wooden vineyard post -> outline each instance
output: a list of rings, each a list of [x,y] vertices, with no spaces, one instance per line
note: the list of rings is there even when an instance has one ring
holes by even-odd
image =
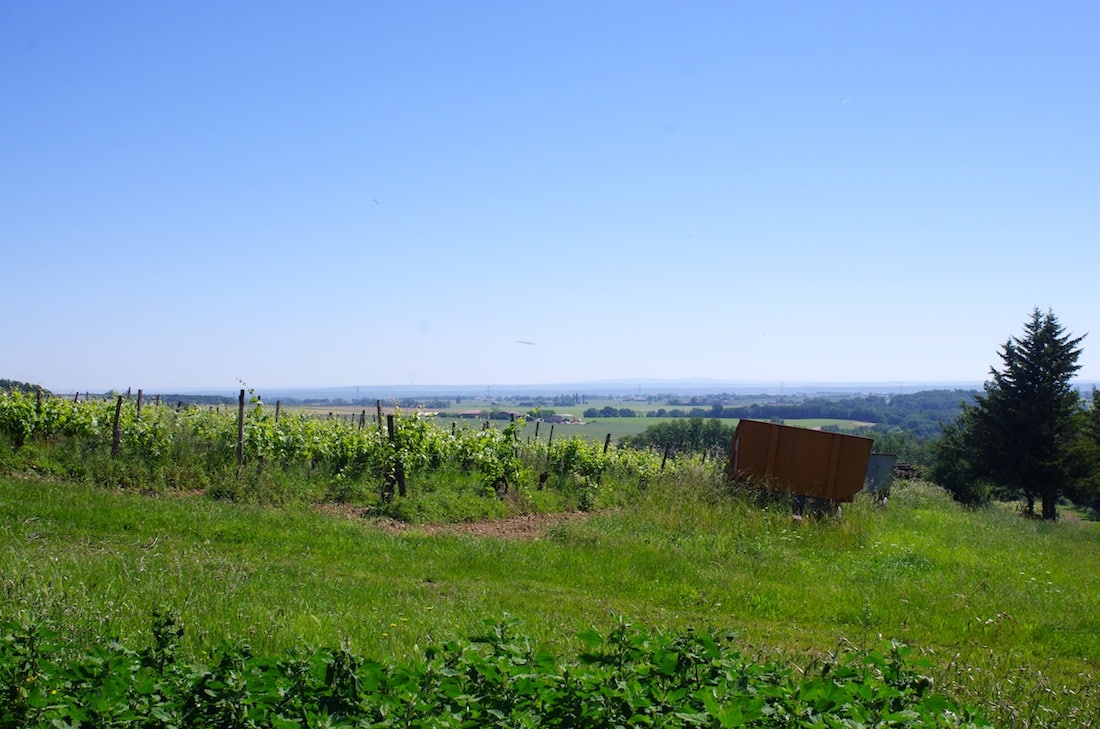
[[[541,423],[541,419],[537,419],[535,422],[535,426],[534,439],[537,441],[539,433],[539,427]]]
[[[42,411],[42,405],[43,397],[41,388],[36,388],[36,408],[35,410],[36,418],[40,418]]]
[[[112,458],[117,457],[120,449],[121,435],[119,423],[121,409],[123,401],[123,395],[118,395],[113,421],[112,438],[112,447],[111,452]]]
[[[136,419],[140,420],[141,416],[141,412],[143,401],[143,389],[139,389],[137,394],[136,407]]]
[[[518,458],[519,454],[518,434],[517,430],[513,427],[512,431],[513,447],[513,453],[514,457]],[[514,412],[510,416],[510,424],[515,426],[516,418]]]
[[[551,423],[547,446],[547,455],[546,457],[547,469],[549,466],[551,454],[551,449],[554,432],[554,425],[555,424]]]
[[[160,404],[160,400],[161,398],[160,394],[157,394],[155,398],[155,402],[154,404],[156,408],[159,408]]]
[[[671,446],[670,445],[666,445],[664,450],[660,468],[660,471],[663,472],[669,455]]]
[[[396,439],[395,419],[393,414],[386,416],[386,421],[389,440],[393,448],[395,457],[394,472],[394,476],[397,485],[398,493],[401,497],[406,497],[406,487],[405,476],[402,463],[398,455],[398,451]],[[392,497],[393,492],[391,484],[389,492]]]
[[[236,453],[237,475],[239,476],[243,465],[244,443],[244,422],[245,400],[245,390],[241,389],[239,393]]]
[[[603,449],[603,454],[607,454],[611,440],[611,435],[612,434],[608,433],[605,438]]]
[[[364,408],[361,412],[359,419],[358,428],[360,431],[364,428],[366,420],[366,411]]]
[[[79,391],[77,391],[74,395],[73,403],[78,403],[79,401]]]
[[[376,402],[377,416],[376,420],[379,434],[381,436],[383,432],[383,412],[381,400],[377,398]]]
[[[278,423],[280,418],[281,410],[281,400],[277,400],[276,403],[275,418],[275,422]]]
[[[538,489],[542,490],[550,476],[550,471],[551,449],[554,431],[554,424],[551,423],[548,437],[546,457],[544,469],[539,475],[538,480]]]

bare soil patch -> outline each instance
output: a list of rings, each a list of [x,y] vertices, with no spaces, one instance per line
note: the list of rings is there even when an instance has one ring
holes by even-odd
[[[533,540],[542,538],[556,525],[569,522],[583,522],[589,518],[590,512],[573,512],[549,514],[525,514],[498,520],[435,524],[411,524],[387,518],[375,517],[368,508],[336,504],[325,504],[318,507],[320,511],[338,517],[367,520],[373,526],[390,534],[415,533],[457,535],[466,535],[478,537],[504,539]]]

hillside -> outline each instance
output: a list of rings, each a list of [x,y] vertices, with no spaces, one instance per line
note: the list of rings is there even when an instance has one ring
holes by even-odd
[[[965,702],[983,707],[1002,726],[1087,726],[1081,716],[1100,716],[1096,679],[1100,654],[1100,574],[1079,566],[1097,563],[1100,553],[1096,524],[1086,522],[1047,524],[1022,520],[1008,508],[966,512],[926,483],[900,485],[886,510],[859,500],[839,518],[795,526],[783,509],[762,508],[736,494],[724,493],[705,472],[682,472],[655,483],[633,505],[581,519],[550,521],[530,539],[508,539],[506,534],[388,527],[353,510],[243,506],[179,492],[149,496],[27,476],[0,477],[0,569],[7,576],[0,609],[4,620],[42,621],[81,646],[113,639],[144,644],[153,611],[166,605],[181,614],[184,650],[195,656],[234,636],[262,654],[276,654],[303,644],[336,646],[343,640],[378,660],[415,656],[432,637],[478,635],[486,621],[512,616],[535,643],[554,650],[576,650],[576,636],[594,627],[604,630],[618,616],[651,629],[676,632],[692,626],[734,631],[745,654],[809,664],[843,645],[872,649],[883,638],[903,641],[931,660],[941,689]]]

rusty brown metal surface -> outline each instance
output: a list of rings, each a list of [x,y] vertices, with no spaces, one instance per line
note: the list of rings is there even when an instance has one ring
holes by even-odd
[[[734,435],[728,468],[729,475],[764,482],[770,489],[837,502],[851,502],[855,493],[863,488],[873,441],[867,438],[751,420],[740,420]]]

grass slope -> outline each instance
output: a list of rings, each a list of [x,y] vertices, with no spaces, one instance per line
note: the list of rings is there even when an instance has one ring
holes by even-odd
[[[533,639],[553,649],[573,649],[576,634],[620,617],[666,631],[696,626],[738,631],[747,653],[809,661],[844,644],[872,648],[881,637],[901,639],[934,656],[940,681],[965,700],[986,706],[1001,725],[1087,726],[1082,717],[1100,715],[1100,571],[1100,533],[1094,523],[1025,521],[1009,510],[962,511],[936,488],[920,483],[899,486],[887,509],[857,501],[840,518],[794,525],[783,508],[761,509],[746,499],[716,492],[708,475],[654,484],[632,508],[559,523],[539,540],[510,540],[410,529],[396,534],[360,519],[340,518],[307,506],[278,509],[226,504],[195,495],[146,496],[35,478],[0,477],[0,619],[45,622],[60,629],[77,648],[117,638],[148,643],[149,617],[158,606],[170,606],[182,615],[185,649],[199,654],[229,637],[248,640],[256,652],[275,653],[304,644],[337,645],[343,638],[368,655],[385,658],[415,657],[427,640],[476,634],[486,618],[514,615]]]

